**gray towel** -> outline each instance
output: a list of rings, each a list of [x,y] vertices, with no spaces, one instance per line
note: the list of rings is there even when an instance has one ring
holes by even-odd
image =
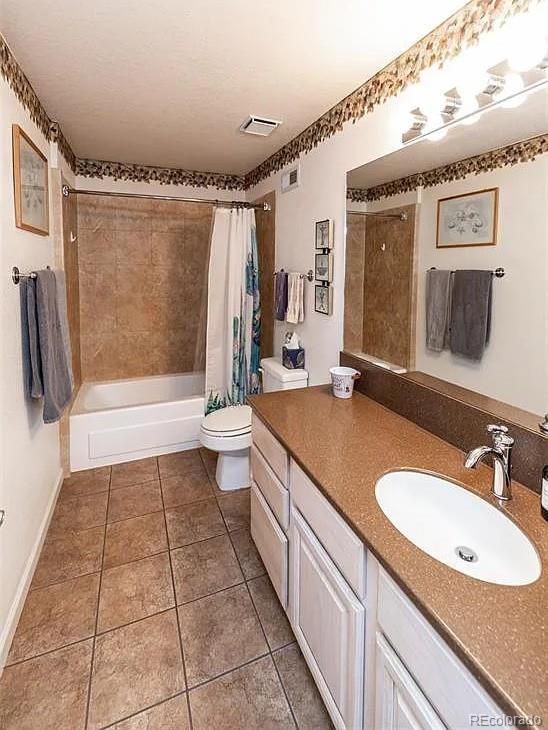
[[[275,273],[275,278],[274,315],[276,320],[280,321],[284,321],[285,319],[288,303],[288,274],[282,270]]]
[[[491,321],[492,272],[484,270],[460,270],[455,272],[452,290],[450,330],[450,346],[451,352],[477,361],[482,358],[485,347],[489,340]]]
[[[442,270],[432,269],[427,271],[426,286],[426,348],[440,353],[446,345],[450,306],[451,270]]]
[[[72,394],[70,357],[64,345],[57,295],[56,276],[52,270],[42,270],[37,272],[36,287],[36,306],[40,352],[44,391],[44,400],[43,419],[45,423],[52,423],[58,421],[71,399]]]
[[[26,396],[38,399],[42,397],[44,393],[43,387],[42,368],[39,340],[36,297],[36,283],[34,279],[21,279],[20,286],[22,340],[23,356],[23,370]]]
[[[65,273],[61,270],[54,270],[56,285],[57,304],[58,308],[61,331],[64,350],[65,350],[69,367],[71,390],[75,389],[72,368],[72,355],[67,309],[67,299]]]

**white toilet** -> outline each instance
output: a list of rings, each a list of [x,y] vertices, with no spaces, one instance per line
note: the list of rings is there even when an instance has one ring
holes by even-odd
[[[216,471],[216,480],[220,489],[225,491],[249,487],[251,482],[250,469],[251,423],[251,409],[247,404],[220,409],[205,416],[200,429],[200,442],[206,448],[219,453]],[[263,391],[268,392],[306,387],[308,382],[308,372],[302,369],[291,370],[284,367],[277,358],[264,358],[260,363],[263,376]]]

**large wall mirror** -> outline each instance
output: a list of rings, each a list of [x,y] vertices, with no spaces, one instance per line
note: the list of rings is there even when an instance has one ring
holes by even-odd
[[[545,85],[520,98],[521,103],[513,108],[498,106],[467,120],[474,123],[451,125],[441,134],[412,140],[399,151],[347,172],[347,218],[344,350],[413,378],[448,383],[500,401],[538,416],[548,411],[548,153],[548,90]]]

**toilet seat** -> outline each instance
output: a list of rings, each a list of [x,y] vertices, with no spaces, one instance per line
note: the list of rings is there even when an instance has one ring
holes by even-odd
[[[203,446],[210,449],[221,453],[238,451],[249,448],[251,444],[251,407],[246,405],[231,406],[212,412],[205,417],[202,423],[200,433],[200,440]]]
[[[251,430],[251,406],[243,405],[238,406],[231,406],[213,412],[207,415],[204,419],[201,426],[202,432],[209,436],[217,438],[233,438],[250,434]]]

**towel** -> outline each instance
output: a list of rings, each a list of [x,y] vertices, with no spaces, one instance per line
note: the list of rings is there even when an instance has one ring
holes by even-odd
[[[54,272],[48,269],[38,271],[36,282],[36,306],[38,330],[38,337],[42,370],[44,398],[43,419],[45,423],[53,423],[59,420],[63,412],[71,400],[72,392],[72,378],[70,356],[64,345],[57,293],[56,276]]]
[[[43,390],[41,364],[38,336],[38,331],[36,311],[36,289],[34,280],[23,278],[20,283],[21,327],[24,388],[25,395],[29,398],[39,398],[43,396]]]
[[[281,270],[275,273],[274,315],[276,320],[280,321],[284,321],[285,319],[288,303],[288,275],[285,271]]]
[[[288,273],[288,298],[287,315],[286,319],[288,323],[296,324],[304,321],[304,281],[300,273]]]
[[[450,307],[451,271],[432,269],[427,271],[426,286],[426,348],[440,353],[446,345],[446,337],[448,328]]]
[[[492,271],[478,270],[460,270],[455,272],[452,290],[450,326],[450,352],[475,360],[481,360],[485,347],[489,340],[491,321]]]
[[[57,304],[59,315],[60,324],[63,346],[69,367],[71,390],[74,390],[74,381],[72,369],[72,355],[67,309],[67,302],[66,283],[64,271],[60,270],[54,270],[56,289]]]

